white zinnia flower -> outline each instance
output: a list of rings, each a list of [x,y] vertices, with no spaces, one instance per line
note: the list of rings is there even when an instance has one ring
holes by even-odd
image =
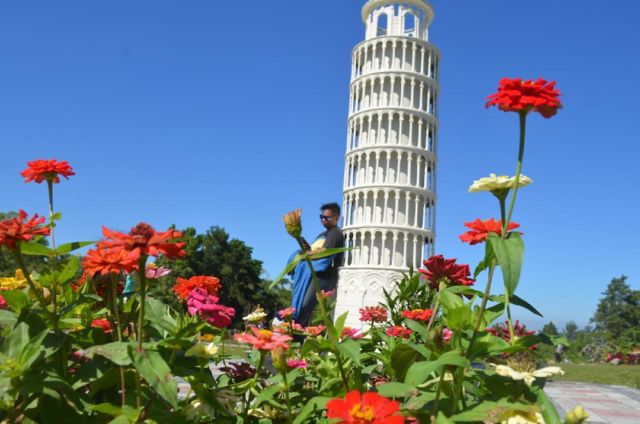
[[[204,359],[208,359],[218,353],[219,348],[214,343],[210,343],[206,345],[200,343],[196,343],[195,345],[188,349],[185,353],[186,356],[191,357],[196,357]]]
[[[508,377],[512,379],[517,381],[522,380],[529,386],[534,382],[536,378],[547,378],[553,375],[558,374],[564,375],[564,371],[559,367],[548,367],[544,368],[531,372],[521,372],[514,370],[508,366],[502,365],[497,365],[495,370],[497,374],[504,377]]]
[[[484,177],[474,181],[472,185],[469,188],[469,192],[491,191],[509,189],[515,188],[515,177],[503,176],[498,176],[492,172],[488,177]],[[519,189],[532,183],[532,180],[528,177],[524,175],[521,175],[518,183]]]
[[[262,321],[267,315],[262,308],[258,307],[252,312],[243,318],[243,320],[248,322],[249,323],[256,323]]]
[[[545,422],[542,416],[539,412],[531,413],[520,411],[512,411],[502,418],[501,424],[544,424]]]

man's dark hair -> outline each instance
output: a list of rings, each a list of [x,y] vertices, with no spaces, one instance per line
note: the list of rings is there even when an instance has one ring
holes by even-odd
[[[331,211],[334,215],[339,216],[341,211],[340,207],[337,203],[333,202],[334,203],[329,203],[323,204],[320,208],[320,210],[331,210]]]

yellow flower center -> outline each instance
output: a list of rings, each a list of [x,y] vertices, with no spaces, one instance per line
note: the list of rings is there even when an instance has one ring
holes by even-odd
[[[259,330],[258,335],[257,335],[260,340],[266,341],[270,341],[272,337],[273,333],[271,331],[267,330]]]
[[[362,403],[358,403],[353,406],[349,412],[349,415],[356,420],[355,422],[359,424],[364,424],[373,422],[375,416],[375,412],[374,408],[368,405],[363,405]]]

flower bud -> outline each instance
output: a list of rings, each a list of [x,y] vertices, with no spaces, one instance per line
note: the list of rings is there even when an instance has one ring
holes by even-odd
[[[302,233],[301,218],[301,209],[297,209],[284,215],[283,218],[285,225],[285,227],[289,235],[290,235],[296,239],[300,238]]]
[[[271,352],[272,361],[275,368],[281,371],[286,371],[287,367],[286,360],[284,353],[284,349],[280,347],[276,348],[274,348]]]

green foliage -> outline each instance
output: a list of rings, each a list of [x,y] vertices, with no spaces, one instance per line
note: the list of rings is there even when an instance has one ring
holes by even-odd
[[[601,331],[608,340],[624,343],[629,343],[636,344],[640,343],[640,291],[636,290],[632,290],[626,281],[628,277],[624,276],[612,279],[602,297],[597,307],[592,321],[595,325],[596,331]]]
[[[558,330],[556,326],[553,322],[548,322],[550,323],[545,324],[542,329],[541,332],[546,335],[551,336],[555,336],[559,334]]]

